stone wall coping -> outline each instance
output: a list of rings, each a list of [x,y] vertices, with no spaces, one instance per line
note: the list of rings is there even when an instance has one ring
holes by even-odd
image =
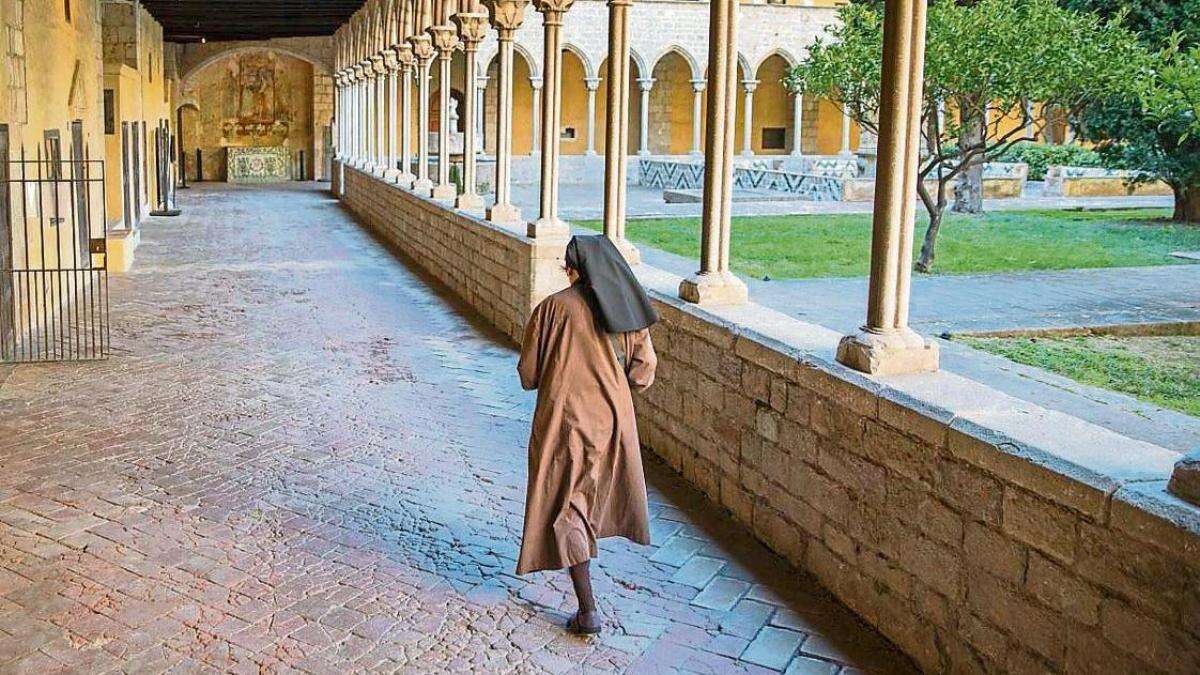
[[[725,343],[744,354],[752,350],[744,346],[747,342],[766,352],[747,357],[757,361],[777,356],[776,363],[759,363],[769,369],[792,368],[799,383],[818,375],[831,397],[855,399],[866,414],[885,417],[902,409],[906,427],[961,459],[1003,479],[1100,522],[1108,522],[1119,511],[1136,510],[1142,527],[1182,535],[1191,547],[1200,547],[1200,509],[1165,491],[1179,453],[1153,444],[1130,438],[1062,412],[1046,409],[950,372],[884,377],[866,376],[835,361],[833,357],[840,334],[753,303],[734,306],[700,307],[677,298],[678,277],[642,264],[636,271],[664,312],[679,312],[713,325],[716,344]]]

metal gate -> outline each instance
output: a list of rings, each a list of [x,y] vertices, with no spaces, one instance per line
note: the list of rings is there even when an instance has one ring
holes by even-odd
[[[0,125],[0,362],[34,362],[106,359],[110,352],[109,311],[104,229],[105,223],[104,161],[89,159],[81,123],[72,123],[70,156],[63,157],[61,138],[56,130],[45,133],[44,142],[32,152],[10,146],[7,125]]]

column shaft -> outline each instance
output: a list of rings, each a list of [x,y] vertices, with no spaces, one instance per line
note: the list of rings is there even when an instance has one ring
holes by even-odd
[[[398,182],[405,187],[411,187],[415,179],[411,169],[412,159],[412,81],[413,67],[411,54],[408,54],[401,66],[400,85],[401,89],[400,140],[400,176]]]
[[[514,52],[512,28],[498,27],[499,36],[498,71],[497,89],[498,93],[495,180],[495,202],[486,215],[493,222],[510,224],[520,220],[519,210],[511,204],[511,174],[513,94],[513,58]]]
[[[649,127],[648,123],[649,117],[649,99],[651,90],[655,80],[651,78],[639,78],[638,83],[640,98],[640,132],[639,155],[649,155]]]
[[[792,98],[792,141],[793,147],[791,151],[792,155],[798,157],[803,155],[803,95],[797,91]]]
[[[395,180],[399,177],[397,149],[397,82],[398,76],[397,69],[394,62],[389,65],[387,76],[387,92],[385,97],[387,105],[387,123],[385,135],[386,139],[386,174],[389,180]]]
[[[746,156],[750,156],[754,154],[753,147],[753,113],[754,95],[758,82],[748,80],[742,82],[744,89],[743,118],[743,145],[742,154]]]
[[[450,82],[452,50],[444,49],[439,52],[439,113],[438,136],[438,179],[433,195],[436,199],[449,200],[454,199],[457,193],[456,187],[450,182],[450,116],[451,82]]]
[[[693,92],[692,131],[692,146],[690,152],[693,155],[702,155],[703,151],[702,146],[702,121],[703,111],[702,98],[706,83],[706,80],[692,80]]]
[[[542,139],[541,145],[540,206],[539,219],[529,225],[528,232],[530,237],[563,236],[569,234],[569,227],[558,218],[559,129],[561,125],[561,83],[562,51],[560,42],[563,18],[572,0],[538,0],[536,9],[543,14],[544,38],[544,59],[542,115],[541,123]]]
[[[595,135],[596,127],[595,123],[596,109],[596,94],[599,84],[599,78],[587,78],[585,82],[587,93],[587,124],[586,128],[587,138],[585,155],[594,156],[597,154],[595,148]]]
[[[417,62],[417,73],[418,119],[417,138],[418,162],[417,177],[412,189],[430,196],[433,186],[429,173],[429,125],[430,109],[429,102],[430,70],[434,54],[428,35],[411,38]]]
[[[482,210],[483,201],[477,194],[477,144],[479,136],[479,121],[481,117],[481,97],[479,97],[477,52],[479,43],[486,34],[486,15],[462,12],[455,15],[455,20],[458,24],[463,46],[465,61],[463,87],[465,109],[463,115],[464,130],[462,190],[455,202],[458,209],[475,212]]]
[[[851,117],[844,112],[842,117],[841,138],[841,143],[840,154],[846,156],[853,154],[851,150]]]
[[[604,224],[604,234],[612,240],[631,262],[637,261],[639,256],[636,250],[625,238],[626,215],[625,211],[628,135],[629,87],[629,63],[630,59],[628,10],[633,0],[608,0],[608,78],[606,100]]]
[[[531,78],[531,113],[532,135],[532,154],[537,155],[542,147],[542,112],[543,107],[542,100],[542,92],[543,84],[541,79],[537,78]]]

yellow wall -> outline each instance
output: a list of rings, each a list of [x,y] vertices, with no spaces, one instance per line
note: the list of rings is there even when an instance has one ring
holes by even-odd
[[[690,151],[692,140],[692,113],[693,91],[691,83],[693,77],[690,65],[678,52],[671,51],[662,57],[654,67],[653,75],[655,82],[650,96],[649,151],[655,154],[685,154]]]
[[[519,51],[514,55],[513,120],[512,151],[514,155],[527,155],[532,153],[533,143],[533,91],[530,79],[530,69],[528,63]],[[497,106],[498,59],[494,58],[487,71],[488,79],[485,95],[486,144],[485,149],[487,153],[495,155],[496,124],[495,113]]]
[[[225,180],[225,149],[234,146],[285,146],[296,154],[303,149],[309,166],[307,170],[311,176],[313,139],[313,66],[305,60],[268,49],[233,52],[210,63],[189,74],[181,89],[183,98],[196,103],[199,114],[187,117],[189,126],[184,128],[185,150],[189,163],[189,175],[195,176],[194,157],[196,148],[201,149],[204,180]],[[238,78],[259,70],[274,74],[273,98],[260,101],[250,92],[239,86]]]
[[[585,154],[587,146],[587,92],[585,82],[585,69],[583,63],[575,53],[568,50],[563,53],[560,145],[560,153],[574,155]],[[564,137],[561,132],[568,128],[574,129],[575,136],[572,140]]]
[[[759,83],[754,94],[752,138],[752,149],[757,154],[785,154],[790,151],[791,143],[792,110],[791,95],[787,90],[782,81],[788,69],[786,61],[778,55],[773,55],[765,60],[759,67],[756,76]],[[766,150],[762,144],[762,130],[768,127],[784,128],[785,144],[783,149]]]
[[[627,154],[636,154],[640,146],[640,92],[636,81],[642,76],[635,61],[631,59],[629,71],[630,84],[629,99],[628,130],[628,141]],[[605,153],[606,144],[605,140],[607,127],[606,110],[608,72],[607,59],[599,68],[600,84],[597,92],[596,117],[596,151],[601,154]]]

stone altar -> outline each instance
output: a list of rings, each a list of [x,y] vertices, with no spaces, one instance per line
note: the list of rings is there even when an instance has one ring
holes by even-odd
[[[269,147],[227,147],[227,181],[231,183],[263,183],[287,181],[291,179],[291,153],[289,149],[281,146]]]

